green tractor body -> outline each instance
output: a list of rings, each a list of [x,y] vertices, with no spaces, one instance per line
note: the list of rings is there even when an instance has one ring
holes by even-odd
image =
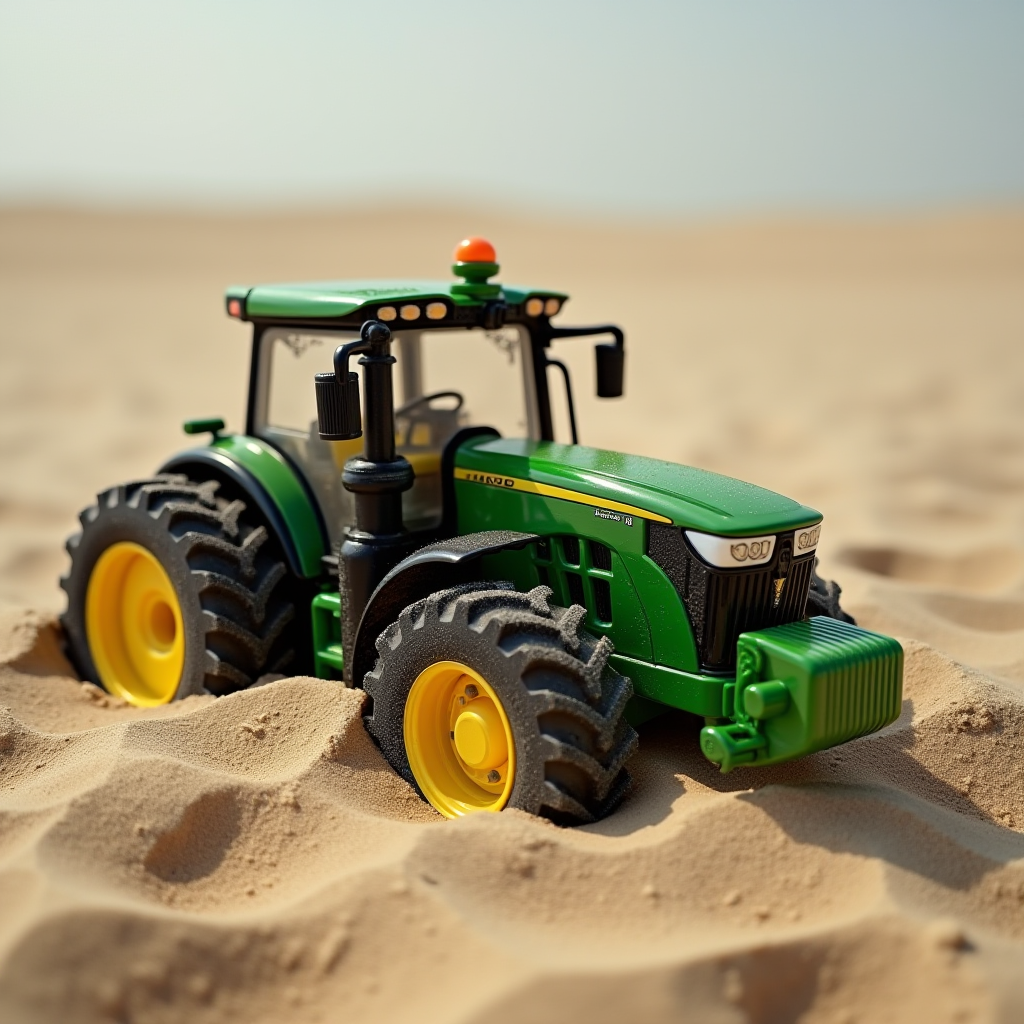
[[[580,609],[580,629],[605,644],[610,666],[633,683],[625,717],[635,725],[669,706],[704,718],[700,748],[721,769],[781,762],[872,732],[897,719],[901,708],[902,651],[896,640],[853,626],[814,571],[822,514],[766,489],[699,469],[578,444],[569,371],[551,354],[556,341],[589,335],[611,339],[595,346],[598,396],[613,398],[622,393],[623,337],[618,327],[556,328],[551,322],[567,300],[561,292],[496,285],[494,260],[466,259],[453,268],[462,280],[447,282],[335,282],[228,289],[228,314],[254,326],[246,432],[226,435],[219,421],[192,421],[185,429],[211,431],[212,442],[169,459],[160,472],[219,482],[226,494],[241,496],[278,546],[294,606],[292,670],[362,685],[393,625],[441,590],[501,583],[524,595],[549,587],[552,606]],[[465,377],[460,390],[430,390],[432,346],[450,353],[455,343],[467,352],[447,362]],[[358,389],[346,360],[361,352],[367,436],[359,440]],[[556,442],[553,403],[564,407],[571,437]],[[361,342],[367,324],[386,325],[375,348]],[[358,427],[324,427],[330,401],[333,411]],[[489,416],[511,409],[510,425],[501,434]],[[324,396],[318,425],[311,370]],[[391,376],[401,387],[401,404],[392,409]]]

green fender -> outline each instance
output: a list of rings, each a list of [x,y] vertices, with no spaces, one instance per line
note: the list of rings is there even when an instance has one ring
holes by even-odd
[[[306,483],[295,468],[272,445],[261,439],[245,435],[217,435],[208,447],[189,449],[171,458],[160,467],[159,472],[175,472],[223,479],[241,488],[259,509],[277,535],[291,571],[300,577],[315,578],[322,574],[321,558],[328,552],[327,532],[318,507]]]

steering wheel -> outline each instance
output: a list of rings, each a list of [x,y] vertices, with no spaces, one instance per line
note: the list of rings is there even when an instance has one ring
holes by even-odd
[[[419,396],[406,403],[394,412],[396,417],[406,415],[423,405],[429,406],[433,401],[445,398],[454,398],[457,404],[451,409],[442,410],[448,412],[458,412],[464,404],[465,400],[462,393],[454,390],[445,390]]]

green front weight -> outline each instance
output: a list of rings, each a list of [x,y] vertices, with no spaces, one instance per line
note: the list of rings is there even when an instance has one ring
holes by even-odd
[[[896,640],[833,619],[819,617],[740,635],[737,644],[737,675],[729,724],[706,726],[701,733],[701,750],[726,773],[738,765],[765,765],[790,760],[874,732],[896,720],[902,707],[903,650]]]

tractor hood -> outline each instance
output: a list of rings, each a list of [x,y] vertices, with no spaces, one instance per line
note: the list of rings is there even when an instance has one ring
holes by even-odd
[[[576,501],[708,533],[729,536],[751,536],[808,526],[821,520],[821,513],[767,489],[708,471],[649,458],[582,446],[514,439],[486,437],[468,440],[456,453],[455,472],[457,479]]]

